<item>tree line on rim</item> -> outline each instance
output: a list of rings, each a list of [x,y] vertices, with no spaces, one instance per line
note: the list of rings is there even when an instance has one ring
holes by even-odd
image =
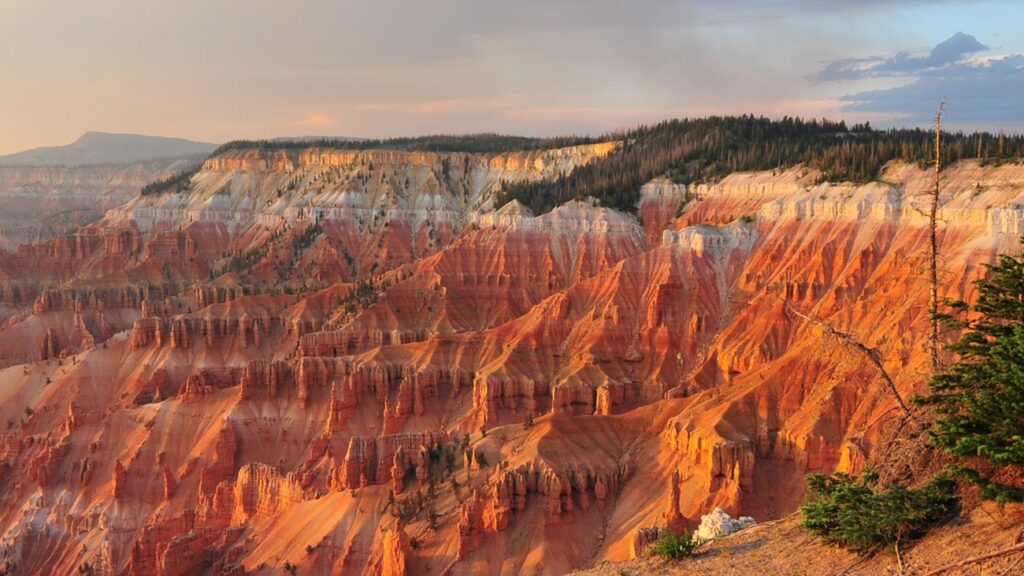
[[[671,120],[596,136],[524,137],[491,133],[462,135],[436,135],[370,140],[331,138],[276,140],[241,140],[225,143],[211,155],[244,150],[288,151],[314,147],[345,150],[390,150],[492,154],[550,149],[612,141],[622,142],[622,146],[607,156],[595,160],[557,179],[532,182],[504,182],[497,203],[498,207],[516,199],[540,215],[569,200],[589,196],[597,199],[602,205],[634,213],[642,184],[662,175],[683,184],[713,182],[730,173],[740,171],[783,169],[802,164],[820,171],[822,181],[865,183],[876,179],[885,163],[897,159],[924,165],[934,157],[934,144],[928,130],[898,128],[878,130],[866,123],[849,126],[843,121],[786,117],[779,120],[745,115]],[[1024,158],[1024,135],[955,132],[943,134],[942,165],[975,157],[989,164]],[[147,186],[142,193],[148,195],[184,191],[194,171],[188,171]]]
[[[547,181],[504,183],[498,206],[516,199],[539,215],[570,200],[588,196],[596,198],[602,205],[628,212],[636,212],[641,186],[654,178],[664,176],[683,184],[713,182],[733,172],[782,169],[802,165],[819,170],[823,181],[865,183],[875,180],[886,163],[897,159],[924,165],[933,160],[935,145],[930,131],[921,129],[874,129],[868,123],[849,126],[844,122],[786,117],[780,120],[745,115],[736,117],[716,117],[671,120],[608,136],[623,141],[623,146],[615,152],[581,167],[562,177]],[[947,165],[962,159],[979,158],[986,162],[998,163],[1024,158],[1024,136],[979,132],[967,133],[943,133],[942,164]]]

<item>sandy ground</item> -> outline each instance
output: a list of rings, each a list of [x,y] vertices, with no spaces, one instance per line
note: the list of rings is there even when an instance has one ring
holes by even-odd
[[[693,558],[668,562],[653,556],[620,563],[605,563],[592,569],[573,572],[576,576],[705,575],[775,575],[798,576],[837,575],[889,575],[924,576],[939,568],[1009,547],[1024,540],[1024,506],[1007,507],[1001,510],[996,506],[988,504],[975,507],[934,530],[914,545],[901,550],[903,565],[902,572],[893,549],[887,550],[867,559],[820,543],[801,527],[798,513],[774,522],[762,524],[705,546]],[[942,571],[941,575],[1016,576],[1024,575],[1024,549],[1015,553]]]

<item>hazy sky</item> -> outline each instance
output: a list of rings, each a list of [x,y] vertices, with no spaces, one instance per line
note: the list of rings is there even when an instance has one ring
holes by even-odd
[[[309,135],[383,136],[494,131],[532,135],[599,132],[667,117],[750,112],[773,116],[808,115],[902,124],[927,124],[939,97],[949,97],[948,122],[954,127],[1024,130],[1024,2],[948,2],[857,0],[335,0],[0,0],[0,153],[71,141],[86,130],[155,134],[218,142],[239,138]]]

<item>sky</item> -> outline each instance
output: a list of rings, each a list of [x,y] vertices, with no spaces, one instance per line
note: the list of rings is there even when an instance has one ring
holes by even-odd
[[[527,135],[596,134],[665,118],[744,113],[839,118],[885,126],[929,125],[939,98],[948,98],[946,125],[952,129],[1024,130],[1024,1],[957,2],[894,0],[367,0],[0,0],[0,154],[69,142],[88,130],[174,136],[214,143],[243,138],[318,135],[376,137],[441,133],[499,132]]]

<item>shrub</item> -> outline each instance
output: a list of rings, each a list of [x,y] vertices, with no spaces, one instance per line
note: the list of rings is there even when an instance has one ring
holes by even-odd
[[[801,507],[804,527],[827,543],[862,553],[872,553],[883,547],[920,536],[930,527],[950,514],[957,502],[954,483],[948,476],[938,476],[922,488],[910,489],[900,485],[895,485],[884,491],[875,486],[877,474],[868,473],[857,479],[843,473],[830,476],[815,474],[808,476],[808,486],[812,500]]]
[[[679,559],[691,556],[693,555],[700,543],[692,531],[684,531],[680,534],[665,529],[652,545],[651,549],[654,554],[666,559]]]
[[[406,524],[410,523],[418,517],[424,506],[424,499],[421,493],[417,491],[417,494],[409,496],[403,499],[398,499],[393,502],[393,507],[390,503],[392,516],[399,518]]]

